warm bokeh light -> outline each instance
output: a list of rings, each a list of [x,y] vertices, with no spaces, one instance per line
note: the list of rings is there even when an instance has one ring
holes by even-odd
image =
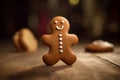
[[[83,40],[87,38],[88,39],[97,39],[101,38],[103,39],[120,40],[120,36],[119,38],[120,32],[120,18],[119,13],[120,15],[120,10],[119,6],[120,0],[16,0],[18,1],[12,0],[2,0],[1,2],[0,25],[0,42],[2,38],[3,39],[7,39],[6,40],[11,38],[15,32],[19,30],[24,27],[30,28],[34,33],[37,37],[41,37],[43,34],[50,33],[49,25],[50,19],[56,16],[61,16],[65,17],[69,20],[70,24],[70,29],[69,33],[71,33],[75,34],[79,37],[81,38],[81,36]]]
[[[69,0],[69,3],[73,6],[77,5],[78,4],[80,0]]]

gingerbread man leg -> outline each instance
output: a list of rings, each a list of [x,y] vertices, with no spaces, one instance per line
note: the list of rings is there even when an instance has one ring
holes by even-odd
[[[51,66],[57,63],[60,59],[59,55],[54,56],[54,54],[49,53],[43,56],[43,61],[44,61],[46,65]]]
[[[68,65],[72,65],[76,60],[77,58],[74,54],[71,54],[67,55],[63,55],[61,60]]]

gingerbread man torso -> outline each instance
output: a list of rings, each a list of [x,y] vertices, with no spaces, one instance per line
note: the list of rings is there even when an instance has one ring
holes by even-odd
[[[54,22],[55,20],[59,20],[59,18],[63,21],[63,19],[65,23],[61,25],[64,25],[64,27],[65,28],[61,29],[63,27],[60,27],[61,30],[58,29],[60,28],[54,27],[54,25],[51,25],[52,29],[53,29],[53,33],[49,35],[43,35],[43,36],[42,38],[44,43],[49,46],[49,52],[43,56],[43,62],[44,60],[45,64],[50,65],[52,65],[56,63],[60,60],[61,60],[67,64],[70,65],[68,64],[73,64],[76,60],[76,56],[75,56],[73,51],[71,50],[71,46],[75,44],[77,44],[78,40],[77,36],[73,34],[68,34],[69,27],[68,23],[69,24],[66,20],[66,19],[62,17],[55,17],[52,21]]]

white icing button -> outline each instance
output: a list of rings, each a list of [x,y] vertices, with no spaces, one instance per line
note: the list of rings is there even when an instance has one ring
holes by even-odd
[[[62,34],[59,34],[59,37],[62,37]]]
[[[62,43],[64,42],[59,42],[60,45],[64,44]]]
[[[60,37],[58,37],[59,41],[59,52],[62,53],[63,52],[62,47],[63,49],[62,43],[63,45],[62,39],[63,41],[62,34],[57,35]]]
[[[63,50],[59,50],[61,54],[63,51]]]
[[[64,46],[59,46],[60,49],[64,48],[62,47]]]
[[[62,38],[59,38],[60,41],[62,41]]]

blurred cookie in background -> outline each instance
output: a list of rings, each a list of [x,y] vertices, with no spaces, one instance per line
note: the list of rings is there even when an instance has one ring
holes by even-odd
[[[96,40],[91,43],[85,46],[85,51],[88,52],[110,52],[114,51],[114,45],[111,43],[106,41],[100,40]]]
[[[28,52],[32,52],[37,50],[38,46],[38,42],[33,33],[32,34],[32,30],[31,32],[28,28],[22,28],[22,29],[16,32],[13,37],[13,42],[16,48],[19,52],[24,52],[24,51]]]

